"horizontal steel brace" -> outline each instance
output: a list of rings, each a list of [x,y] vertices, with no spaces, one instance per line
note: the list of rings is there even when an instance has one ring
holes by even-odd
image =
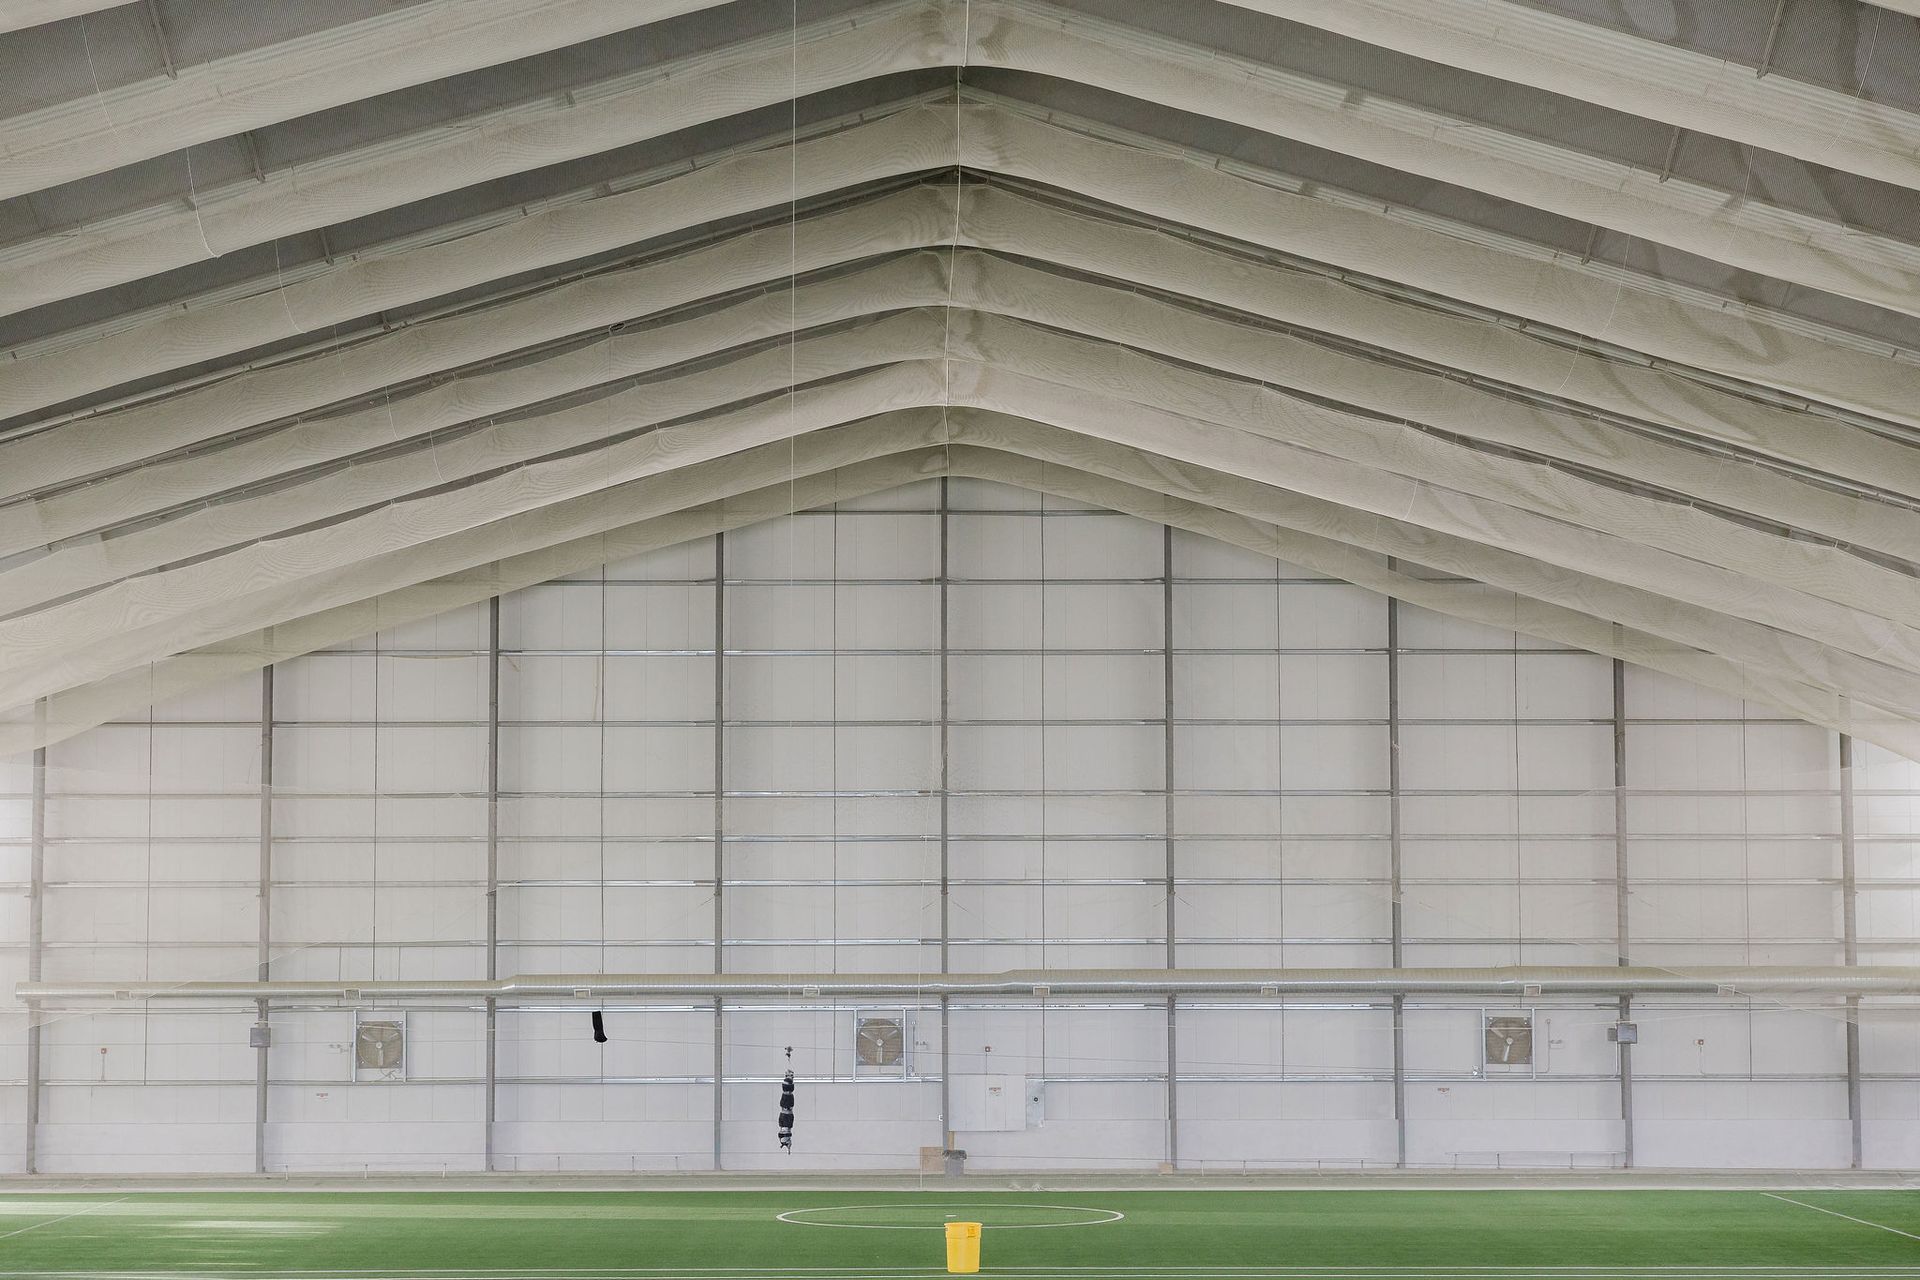
[[[1568,995],[1691,994],[1738,996],[1788,993],[1870,995],[1920,995],[1920,966],[1709,966],[1684,973],[1660,968],[1511,966],[1478,968],[1327,969],[1046,969],[971,975],[933,975],[908,973],[664,974],[534,974],[489,981],[388,980],[359,982],[21,982],[15,992],[24,1001],[99,999],[113,1001],[283,997],[353,1001],[463,996],[512,1002],[570,997],[594,1001],[613,996],[771,996],[827,999],[842,996],[911,996],[1153,994],[1226,994],[1275,996],[1301,994],[1458,994],[1529,998]]]

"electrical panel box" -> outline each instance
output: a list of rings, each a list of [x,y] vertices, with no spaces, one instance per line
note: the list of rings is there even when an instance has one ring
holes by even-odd
[[[1029,1126],[1029,1081],[1023,1075],[954,1075],[950,1090],[950,1102],[953,1112],[951,1127],[956,1132],[1006,1132],[1026,1130]],[[1037,1092],[1039,1084],[1035,1082],[1032,1089]]]

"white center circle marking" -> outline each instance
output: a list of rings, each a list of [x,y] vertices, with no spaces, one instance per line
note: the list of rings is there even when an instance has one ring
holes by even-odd
[[[926,1206],[929,1212],[943,1212],[947,1209],[965,1209],[983,1211],[1011,1209],[1049,1211],[1096,1215],[1077,1221],[1029,1223],[985,1224],[996,1232],[1005,1230],[1066,1228],[1105,1225],[1123,1220],[1126,1215],[1116,1210],[1078,1206],[999,1203]],[[944,1230],[944,1224],[896,1224],[817,1221],[805,1215],[851,1212],[861,1210],[911,1210],[918,1207],[910,1204],[896,1203],[812,1207],[786,1211],[776,1215],[776,1220],[794,1225],[851,1229],[886,1230]],[[957,1215],[945,1214],[950,1221]]]

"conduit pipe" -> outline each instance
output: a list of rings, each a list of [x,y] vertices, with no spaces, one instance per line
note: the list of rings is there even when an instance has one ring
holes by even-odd
[[[381,980],[365,981],[20,982],[14,990],[22,1001],[140,1001],[160,999],[329,999],[363,1003],[418,998],[493,998],[503,1003],[618,997],[779,997],[783,998],[1156,995],[1453,995],[1532,998],[1637,995],[1920,995],[1920,966],[1733,966],[1677,971],[1656,968],[1507,966],[1474,968],[1340,969],[1117,969],[1015,970],[973,976],[902,973],[672,974],[529,974],[492,981]]]

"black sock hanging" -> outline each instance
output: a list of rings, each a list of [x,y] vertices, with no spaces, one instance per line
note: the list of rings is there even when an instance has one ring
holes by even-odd
[[[605,1043],[609,1040],[604,1028],[602,1011],[594,1010],[591,1016],[593,1038],[596,1043]]]
[[[777,1120],[779,1145],[783,1149],[791,1151],[795,1116],[795,1075],[790,1065],[785,1072],[782,1081]],[[786,1057],[791,1060],[792,1050],[790,1046],[786,1048]]]

